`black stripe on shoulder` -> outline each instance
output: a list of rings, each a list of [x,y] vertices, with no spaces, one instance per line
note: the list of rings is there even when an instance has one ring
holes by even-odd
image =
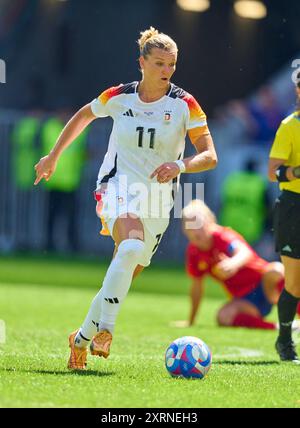
[[[186,96],[187,94],[187,92],[181,88],[177,87],[176,85],[172,84],[170,91],[167,95],[172,98],[176,99],[177,98],[182,98]]]
[[[120,92],[121,93],[129,94],[137,92],[136,91],[136,87],[138,82],[134,81],[134,82],[124,84],[120,89],[121,89]]]

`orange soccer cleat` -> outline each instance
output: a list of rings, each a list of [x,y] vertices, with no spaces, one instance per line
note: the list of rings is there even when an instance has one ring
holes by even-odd
[[[82,348],[75,346],[75,338],[78,331],[78,330],[70,334],[69,339],[69,346],[71,350],[67,368],[74,370],[84,370],[86,369],[87,361],[87,349],[86,347]]]
[[[93,338],[90,345],[90,350],[92,355],[98,355],[99,357],[104,356],[102,357],[106,358],[109,356],[110,352],[110,347],[112,340],[112,335],[109,331],[105,330],[100,330]]]

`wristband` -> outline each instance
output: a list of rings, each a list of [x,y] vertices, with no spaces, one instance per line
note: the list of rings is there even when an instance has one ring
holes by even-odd
[[[276,178],[278,182],[287,182],[289,181],[286,175],[287,170],[289,167],[282,165],[281,166],[277,168],[276,173]]]
[[[294,167],[292,170],[292,172],[295,178],[300,178],[300,166],[296,166],[298,167]]]
[[[178,166],[180,170],[180,173],[184,173],[186,171],[186,167],[184,162],[181,160],[176,160],[175,162]]]

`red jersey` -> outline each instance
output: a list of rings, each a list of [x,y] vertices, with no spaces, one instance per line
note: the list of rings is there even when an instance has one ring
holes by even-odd
[[[261,282],[262,276],[266,269],[268,262],[259,257],[244,239],[241,235],[229,228],[219,226],[213,233],[213,245],[211,249],[207,251],[203,251],[193,244],[188,245],[186,253],[186,269],[189,275],[193,277],[200,278],[208,274],[217,280],[222,282],[229,294],[234,297],[240,298],[246,295],[255,289]],[[236,242],[241,242],[248,247],[253,256],[247,264],[238,270],[236,274],[225,280],[218,278],[218,273],[214,266],[224,258],[224,254],[230,258],[233,254]]]

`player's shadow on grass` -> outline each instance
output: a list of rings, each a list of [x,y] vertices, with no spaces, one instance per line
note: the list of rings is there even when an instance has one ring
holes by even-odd
[[[46,374],[56,375],[69,376],[93,376],[102,377],[115,375],[115,372],[102,372],[97,370],[73,371],[48,370],[29,369],[27,370],[23,369],[5,368],[4,369],[0,369],[0,371],[12,372],[14,373],[18,372],[25,373]]]
[[[81,370],[75,371],[60,371],[52,370],[54,371],[48,370],[32,370],[30,371],[35,373],[42,374],[50,374],[68,376],[91,376],[102,377],[111,376],[115,374],[114,372],[102,372],[95,370],[89,370],[79,371]]]
[[[237,360],[239,361],[229,360],[217,360],[213,361],[213,364],[222,365],[252,365],[257,366],[262,365],[260,366],[273,365],[278,365],[281,363],[280,362],[273,360],[275,361],[269,361],[271,360],[265,361],[253,361],[255,360],[249,361],[245,361]]]

